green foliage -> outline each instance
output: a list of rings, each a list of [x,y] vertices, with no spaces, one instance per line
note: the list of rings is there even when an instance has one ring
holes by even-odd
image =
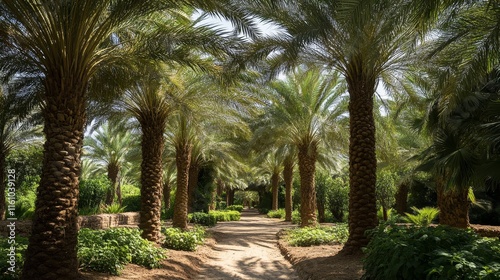
[[[114,228],[107,230],[93,230],[85,228],[80,230],[78,237],[78,256],[81,268],[85,270],[104,272],[110,273],[117,276],[127,263],[132,263],[151,268],[159,267],[161,261],[166,258],[166,253],[164,249],[156,247],[154,243],[141,238],[139,229],[119,228]]]
[[[31,183],[26,182],[33,182],[33,178],[38,178],[36,181],[37,185],[40,179],[39,176],[41,174],[43,157],[43,145],[31,144],[25,145],[23,142],[23,147],[13,149],[9,154],[6,160],[6,166],[10,168],[16,170],[16,185],[18,186],[17,191],[23,191],[23,186],[31,186]]]
[[[300,212],[297,210],[296,210],[292,212],[292,224],[300,224],[301,220]]]
[[[344,222],[344,218],[345,214],[348,210],[348,204],[349,196],[348,198],[349,189],[348,185],[341,177],[337,177],[332,180],[332,184],[330,189],[327,195],[328,207],[335,221],[340,222]]]
[[[188,215],[188,219],[190,223],[193,223],[206,226],[214,226],[217,222],[217,218],[213,215],[211,215],[207,213],[200,212],[196,212]]]
[[[267,214],[270,210],[267,208],[258,208],[258,212],[261,214]]]
[[[126,206],[121,206],[117,203],[114,203],[110,205],[103,205],[102,209],[101,207],[101,212],[107,214],[114,214],[121,213],[125,212],[126,208]]]
[[[102,176],[97,177],[87,180],[80,180],[79,204],[78,205],[79,209],[88,208],[93,208],[98,206],[104,203],[105,196],[108,189],[111,188],[111,183],[105,175],[100,175]]]
[[[195,251],[197,246],[203,244],[206,233],[204,228],[198,226],[186,231],[178,228],[163,228],[163,234],[165,235],[165,239],[164,246],[168,248],[176,250],[189,251]]]
[[[393,208],[391,208],[387,210],[387,221],[384,221],[389,224],[398,222],[401,218]],[[383,208],[381,207],[380,207],[377,212],[377,216],[379,221],[384,222],[383,212]]]
[[[239,221],[241,216],[241,213],[237,211],[230,211],[224,210],[226,211],[211,211],[210,210],[209,215],[215,217],[216,221]]]
[[[20,236],[16,236],[15,242],[10,244],[8,238],[0,238],[0,279],[19,279],[24,262],[24,255],[28,245],[28,239]],[[15,254],[15,270],[11,271],[7,270],[12,266],[8,263],[11,261],[11,256],[8,254]],[[10,247],[15,247],[15,252],[11,252]]]
[[[305,247],[317,245],[337,243],[341,243],[342,244],[346,242],[349,234],[348,231],[347,224],[338,224],[331,227],[310,227],[298,228],[287,231],[288,241],[290,245],[295,246]]]
[[[280,209],[276,210],[272,210],[267,213],[267,217],[272,218],[284,219],[285,217],[285,209]]]
[[[390,227],[380,226],[371,232],[372,238],[365,251],[366,255],[364,262],[365,275],[363,279],[473,279],[500,279],[500,240],[482,238],[470,230],[463,230],[443,226],[433,227],[402,227],[394,226]]]
[[[226,207],[225,211],[226,210],[231,210],[241,212],[243,211],[243,205],[233,205]]]
[[[377,172],[376,189],[376,193],[377,203],[381,206],[385,207],[387,209],[391,208],[395,202],[395,195],[397,191],[396,184],[397,174],[388,169],[382,169]]]
[[[435,219],[439,213],[439,209],[432,207],[425,207],[421,209],[419,209],[415,207],[411,207],[411,208],[415,213],[416,214],[405,213],[406,217],[402,218],[407,222],[415,224],[417,226],[425,227],[431,224],[434,219],[435,221]]]
[[[132,196],[127,196],[122,198],[122,206],[126,207],[127,211],[136,212],[140,211],[141,202],[141,198],[140,195],[134,195]]]

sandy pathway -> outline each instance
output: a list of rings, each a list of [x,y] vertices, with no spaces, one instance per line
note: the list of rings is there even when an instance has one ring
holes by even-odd
[[[213,249],[214,254],[209,257],[209,261],[203,265],[200,275],[195,279],[288,279],[299,279],[296,273],[292,268],[289,262],[284,259],[276,245],[277,241],[276,234],[279,230],[286,227],[290,227],[290,224],[274,219],[268,219],[252,210],[243,210],[241,220],[236,222],[221,222],[215,227],[209,230],[218,242]]]

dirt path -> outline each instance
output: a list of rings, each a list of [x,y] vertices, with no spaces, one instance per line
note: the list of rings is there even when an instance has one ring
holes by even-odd
[[[268,219],[261,215],[255,210],[243,210],[241,220],[236,222],[219,222],[218,225],[210,230],[217,242],[213,249],[213,255],[209,255],[209,260],[203,264],[200,274],[196,279],[289,279],[300,279],[289,263],[281,254],[277,246],[277,239],[276,234],[281,228],[292,227],[287,223],[273,219]]]

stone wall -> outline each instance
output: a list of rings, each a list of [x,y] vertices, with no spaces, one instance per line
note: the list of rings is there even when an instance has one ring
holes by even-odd
[[[79,216],[78,221],[80,228],[102,229],[106,229],[115,227],[136,226],[139,224],[139,212],[124,212],[126,213],[112,214],[103,214],[88,216]],[[28,236],[31,230],[31,220],[26,220],[22,221],[15,221],[16,235],[23,236]],[[7,227],[12,221],[0,221],[0,236],[7,237],[9,233],[9,228]]]

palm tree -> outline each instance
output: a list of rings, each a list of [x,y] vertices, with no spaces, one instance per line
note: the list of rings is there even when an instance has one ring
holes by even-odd
[[[409,53],[405,51],[413,45],[419,26],[424,23],[418,15],[422,10],[425,18],[431,18],[442,3],[438,1],[430,1],[432,5],[422,4],[413,4],[406,1],[397,2],[384,0],[362,1],[313,1],[305,0],[292,2],[288,1],[268,1],[262,0],[248,5],[250,10],[264,19],[277,24],[282,29],[282,34],[258,41],[250,51],[249,56],[268,59],[275,71],[291,69],[299,61],[306,61],[334,68],[342,74],[347,82],[350,99],[349,107],[350,131],[349,163],[350,169],[349,228],[350,236],[344,248],[358,250],[369,241],[364,232],[377,226],[375,190],[377,160],[375,153],[375,125],[373,115],[373,100],[379,78],[398,79],[397,72],[405,66]]]
[[[84,141],[86,150],[85,151],[85,155],[96,162],[101,163],[107,171],[107,175],[111,183],[112,188],[107,193],[105,202],[108,206],[112,204],[116,193],[120,206],[122,201],[120,187],[120,175],[127,156],[134,147],[133,142],[133,136],[130,130],[126,130],[124,122],[116,124],[107,122],[102,126],[89,138]]]
[[[301,226],[316,225],[315,181],[314,176],[321,143],[334,135],[338,128],[330,123],[342,116],[342,86],[340,86],[338,75],[324,72],[317,68],[307,68],[303,67],[295,70],[295,72],[287,77],[286,81],[276,81],[271,84],[272,92],[270,96],[271,100],[269,109],[262,117],[262,126],[259,130],[270,131],[277,136],[282,137],[284,142],[295,146],[298,153],[298,162],[301,181]]]
[[[235,6],[219,1],[113,1],[109,0],[71,1],[53,1],[47,2],[18,0],[0,2],[0,38],[1,42],[0,53],[2,75],[38,77],[44,86],[44,91],[41,97],[43,105],[44,131],[46,138],[43,169],[39,186],[32,230],[22,279],[76,279],[78,264],[76,255],[78,182],[81,168],[80,154],[82,150],[89,82],[97,75],[105,73],[114,75],[128,73],[136,68],[131,63],[133,55],[142,52],[138,57],[153,57],[189,65],[191,60],[185,58],[185,49],[167,48],[162,43],[154,44],[139,27],[150,27],[151,17],[139,24],[138,20],[160,10],[173,15],[172,11],[184,10],[186,5],[195,5],[209,12],[228,17],[237,23],[239,29],[251,34],[253,26],[249,18],[239,13]],[[155,29],[151,37],[161,39],[163,31]],[[201,44],[202,40],[194,39],[193,43],[205,47],[214,46]],[[138,41],[148,47],[132,48]],[[194,32],[184,35],[188,37],[198,34]],[[164,29],[170,25],[156,25]],[[216,42],[219,47],[227,42]],[[108,82],[112,83],[113,79],[108,76]],[[167,35],[162,38],[174,39]]]

